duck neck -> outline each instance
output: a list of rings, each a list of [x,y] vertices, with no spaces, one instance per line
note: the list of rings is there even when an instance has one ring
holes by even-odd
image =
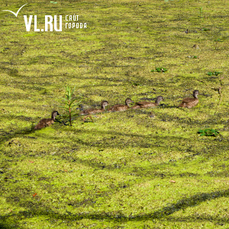
[[[52,116],[52,120],[56,121],[55,120],[56,115],[54,113]]]
[[[195,94],[192,96],[196,99],[198,99],[197,95]]]
[[[106,104],[101,104],[101,109],[104,110],[105,110]]]
[[[125,102],[126,106],[129,107],[130,102]]]

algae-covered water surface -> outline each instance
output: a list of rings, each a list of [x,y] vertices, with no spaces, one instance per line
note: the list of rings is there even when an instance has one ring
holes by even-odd
[[[90,0],[48,1],[11,1],[5,0],[0,3],[0,134],[0,228],[169,228],[229,228],[229,156],[228,95],[229,83],[228,74],[229,52],[229,5],[227,1],[214,0],[210,1],[197,0],[140,0],[94,1]],[[54,123],[47,127],[35,130],[34,128],[42,118],[49,119],[53,110],[60,112]],[[184,98],[193,98],[193,90],[198,90],[198,104],[191,108],[178,107]],[[155,107],[139,107],[132,109],[139,102],[154,102],[159,95],[164,99]],[[127,97],[134,101],[122,111],[108,112],[116,104],[124,105]],[[82,109],[101,109],[103,112],[89,113],[90,117],[78,115]],[[66,88],[75,89],[71,99],[74,103],[69,105]],[[105,99],[109,103],[105,111],[99,106]],[[71,110],[71,126],[69,120],[69,106]]]

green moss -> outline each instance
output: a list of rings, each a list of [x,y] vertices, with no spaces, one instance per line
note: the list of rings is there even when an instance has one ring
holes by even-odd
[[[189,1],[138,1],[120,0],[108,3],[104,1],[72,1],[67,2],[59,1],[55,5],[46,2],[30,3],[23,11],[40,17],[39,25],[43,26],[44,20],[43,16],[49,14],[79,14],[80,20],[88,23],[88,28],[84,30],[64,30],[63,32],[27,33],[21,13],[17,18],[8,12],[1,13],[3,27],[1,39],[0,116],[0,227],[7,228],[156,228],[228,228],[228,142],[229,138],[228,125],[228,87],[227,68],[228,64],[227,39],[228,23],[225,19],[228,14],[226,2],[218,1],[205,2]],[[94,122],[84,123],[81,117],[74,116],[72,127],[56,121],[52,126],[36,131],[32,128],[43,118],[49,118],[53,110],[57,110],[61,114],[65,114],[61,103],[66,85],[76,87],[75,96],[83,95],[82,104],[91,107],[99,106],[102,100],[107,100],[111,106],[115,104],[123,104],[128,96],[134,101],[153,100],[160,95],[166,99],[156,108],[142,109],[92,115]],[[200,91],[198,106],[191,109],[176,108],[184,97],[191,97],[194,89]],[[199,136],[197,131],[206,129],[215,129],[221,133],[215,137]],[[1,9],[19,9],[20,2],[9,5],[5,1],[0,4]],[[168,70],[164,74],[152,73],[151,70],[163,66]],[[192,46],[198,45],[199,49]]]

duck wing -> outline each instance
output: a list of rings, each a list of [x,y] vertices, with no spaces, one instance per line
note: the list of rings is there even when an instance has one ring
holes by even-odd
[[[126,105],[118,104],[116,105],[115,105],[109,108],[108,111],[119,111],[125,109]]]
[[[142,102],[137,102],[136,105],[139,105],[141,107],[152,107],[156,106],[156,104],[151,102],[144,101]]]
[[[33,128],[36,129],[41,129],[45,127],[49,126],[54,123],[54,120],[52,119],[44,119],[40,120],[40,122]]]
[[[132,105],[131,109],[137,109],[141,108],[141,106],[137,104],[133,106]]]
[[[178,107],[184,107],[191,108],[197,105],[199,101],[198,99],[194,98],[185,98]]]

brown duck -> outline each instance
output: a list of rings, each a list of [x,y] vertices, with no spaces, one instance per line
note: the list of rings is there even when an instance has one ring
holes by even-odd
[[[132,109],[145,108],[154,107],[159,105],[162,100],[164,100],[162,96],[158,96],[156,99],[155,103],[146,101],[139,102],[135,103],[137,104],[133,106]]]
[[[125,105],[118,104],[113,106],[108,109],[108,111],[124,111],[130,108],[129,105],[129,104],[133,102],[130,98],[127,98],[125,101]]]
[[[55,119],[56,116],[59,115],[58,111],[53,111],[50,119],[44,119],[40,120],[40,122],[33,128],[36,130],[41,129],[45,127],[49,126],[54,123]]]
[[[193,97],[195,98],[187,98],[183,99],[183,100],[179,106],[177,107],[191,108],[197,105],[199,101],[197,97],[197,96],[199,93],[199,91],[198,90],[194,90],[193,93]]]
[[[102,101],[101,104],[101,109],[95,109],[91,108],[93,109],[88,109],[81,112],[80,115],[88,115],[92,114],[101,113],[105,111],[105,107],[110,104],[106,101]]]

